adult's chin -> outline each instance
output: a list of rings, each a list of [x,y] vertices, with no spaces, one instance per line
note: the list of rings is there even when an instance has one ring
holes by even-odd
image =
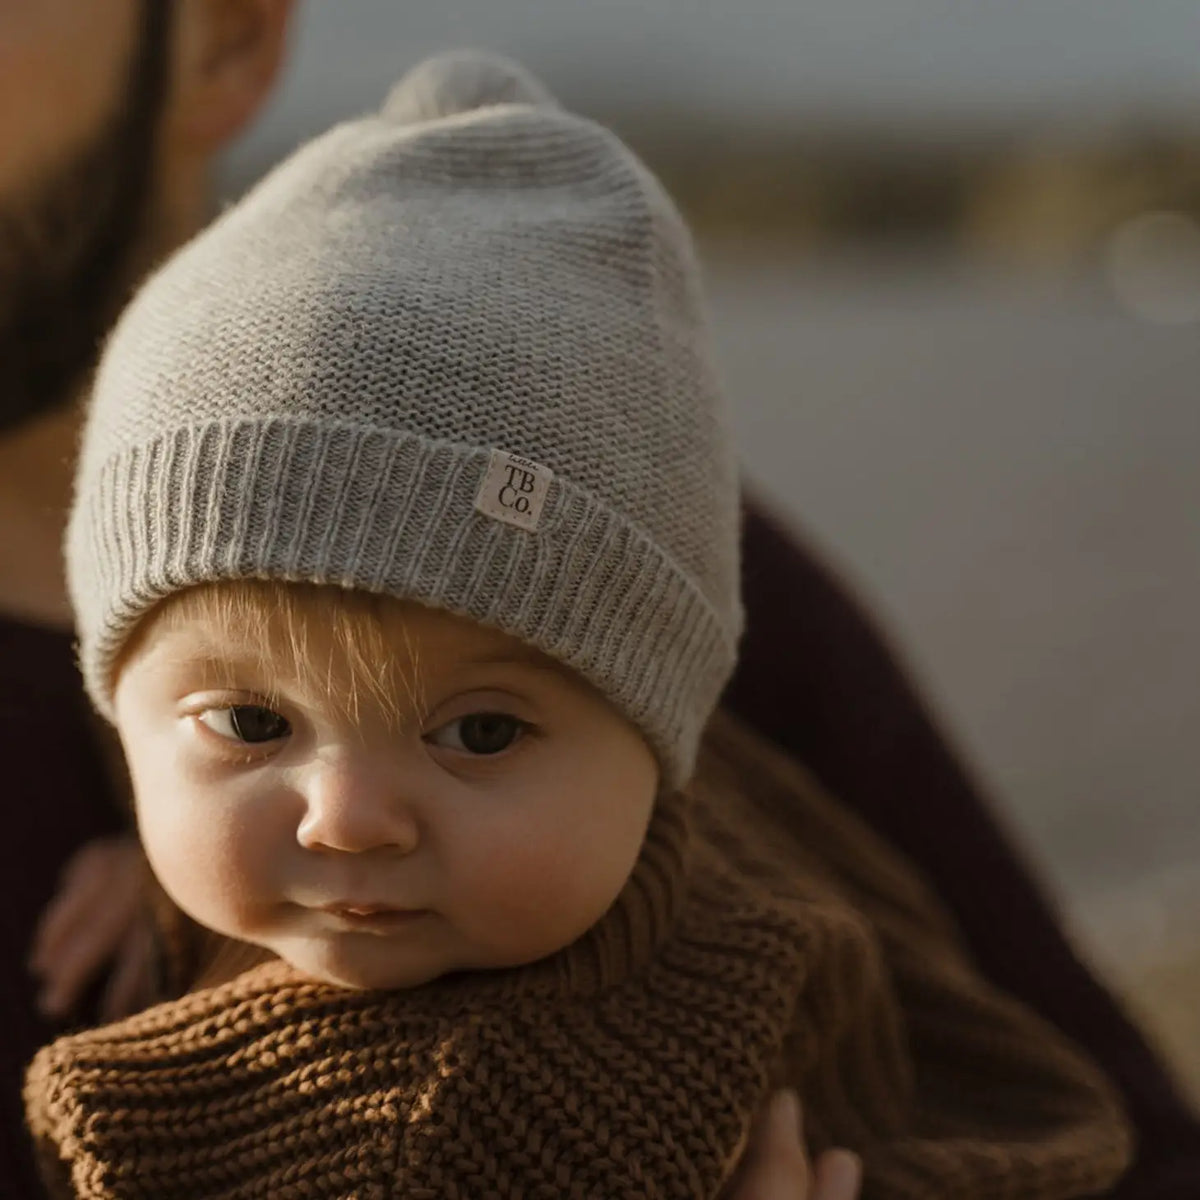
[[[105,336],[138,281],[156,257],[157,132],[167,83],[170,5],[144,0],[142,33],[119,104],[90,140],[49,176],[29,187],[22,197],[0,197],[0,436],[72,402],[87,382]]]

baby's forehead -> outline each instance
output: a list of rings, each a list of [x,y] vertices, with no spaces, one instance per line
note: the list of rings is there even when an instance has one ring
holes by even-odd
[[[323,699],[337,699],[354,710],[368,696],[392,709],[420,705],[430,684],[459,679],[486,668],[573,681],[576,674],[533,647],[505,633],[462,616],[397,599],[305,585],[256,585],[232,588],[210,587],[172,598],[150,619],[138,655],[159,667],[202,678],[205,686],[247,686],[269,693],[295,686]]]

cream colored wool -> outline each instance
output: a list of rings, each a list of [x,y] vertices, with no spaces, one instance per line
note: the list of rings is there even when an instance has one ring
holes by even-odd
[[[163,596],[201,581],[256,577],[329,583],[421,601],[502,629],[578,670],[639,727],[661,758],[668,786],[689,776],[701,731],[733,666],[739,632],[737,475],[726,414],[711,368],[693,250],[679,215],[652,176],[608,130],[559,108],[521,68],[474,53],[429,61],[399,86],[380,113],[341,126],[300,150],[242,202],[180,252],[142,289],[111,338],[96,381],[68,537],[68,569],[88,691],[110,717],[112,662],[138,620]],[[533,463],[502,496],[509,460],[493,462],[497,450]],[[533,509],[549,472],[553,475],[539,517]],[[490,509],[476,508],[489,486]]]

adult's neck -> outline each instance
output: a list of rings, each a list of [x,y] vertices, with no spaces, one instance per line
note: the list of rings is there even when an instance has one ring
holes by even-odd
[[[86,390],[62,408],[11,433],[0,435],[0,616],[54,630],[70,631],[74,621],[66,590],[62,556],[62,545],[72,493],[73,470],[82,427],[86,398]],[[162,167],[153,212],[130,264],[135,279],[201,228],[211,212],[206,159],[196,157]]]
[[[55,412],[0,437],[0,616],[47,628],[69,630],[72,622],[62,563],[62,543],[71,496],[73,470],[82,416],[82,402],[76,401]]]

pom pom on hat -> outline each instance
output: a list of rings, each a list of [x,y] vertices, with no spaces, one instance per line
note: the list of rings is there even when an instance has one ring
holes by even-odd
[[[495,105],[520,104],[545,108],[558,108],[558,103],[540,82],[521,66],[501,56],[482,51],[460,50],[443,53],[425,60],[401,79],[392,90],[382,106],[381,115],[388,119],[402,124],[430,121]]]

